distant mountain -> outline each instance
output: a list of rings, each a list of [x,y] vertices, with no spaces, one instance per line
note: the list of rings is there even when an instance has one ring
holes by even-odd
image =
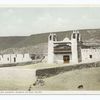
[[[20,45],[20,41],[21,42],[27,38],[28,37],[22,36],[11,36],[7,37],[0,37],[0,50],[1,50],[9,48],[15,47],[15,45],[19,43]]]
[[[0,37],[0,49],[1,53],[13,53],[11,52],[16,53],[14,52],[23,53],[28,52],[32,53],[36,53],[37,51],[37,53],[41,52],[40,53],[44,52],[47,53],[47,46],[48,36],[50,33],[54,33],[57,34],[58,40],[63,40],[65,36],[66,37],[69,37],[70,39],[72,32],[73,31],[62,31],[60,32],[52,32],[46,33],[36,34],[28,36],[23,36],[19,37],[21,36],[7,37]],[[86,42],[100,42],[100,29],[86,29],[82,30],[79,30],[80,33],[82,37],[82,40]]]

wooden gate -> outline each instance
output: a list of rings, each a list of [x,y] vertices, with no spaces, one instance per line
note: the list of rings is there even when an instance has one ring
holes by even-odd
[[[64,55],[63,58],[64,63],[69,63],[70,57],[68,55]]]

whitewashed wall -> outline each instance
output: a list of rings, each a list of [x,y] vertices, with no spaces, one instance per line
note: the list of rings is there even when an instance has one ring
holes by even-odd
[[[89,62],[96,61],[100,61],[100,49],[81,49],[82,57],[82,62]],[[90,58],[90,55],[92,55],[92,58]]]
[[[54,63],[64,63],[63,58],[64,55],[69,55],[67,54],[55,54],[54,57]],[[69,64],[71,61],[71,55],[68,56],[70,56],[70,59]]]
[[[5,55],[0,55],[0,64],[13,63],[24,62],[31,61],[31,59],[29,55],[30,54],[3,54]],[[14,57],[16,60],[17,61],[14,61]]]
[[[16,57],[16,62],[22,62],[23,60],[23,54],[17,54]],[[12,59],[13,59],[13,58],[12,57]]]
[[[10,61],[10,55],[8,54],[4,55],[0,55],[0,62],[1,64],[5,63],[9,63]]]
[[[23,62],[30,61],[32,60],[29,55],[30,54],[24,54],[23,61]]]

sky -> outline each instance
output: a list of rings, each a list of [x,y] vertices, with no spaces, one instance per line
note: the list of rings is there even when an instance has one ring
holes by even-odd
[[[100,28],[100,7],[7,7],[0,7],[0,36],[28,36],[32,34],[35,34],[48,32],[63,31],[79,29],[91,29]]]

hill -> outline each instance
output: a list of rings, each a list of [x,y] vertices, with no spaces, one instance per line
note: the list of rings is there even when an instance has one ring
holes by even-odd
[[[24,36],[20,37],[21,36],[17,37],[19,36],[9,37],[0,37],[0,51],[3,53],[17,52],[36,52],[38,49],[38,52],[41,52],[42,49],[42,51],[45,50],[46,53],[48,51],[44,49],[47,49],[47,46],[48,36],[50,33],[54,33],[57,34],[58,38],[58,40],[63,40],[63,38],[67,36],[67,37],[71,38],[70,37],[72,33],[72,31],[62,31],[60,32],[54,32],[44,33],[36,34],[28,36]],[[82,37],[83,42],[84,41],[91,42],[91,41],[94,42],[100,42],[100,29],[82,29],[84,30],[79,30]]]
[[[19,43],[16,44],[15,47],[20,47],[32,45],[36,45],[40,43],[47,43],[48,39],[48,35],[51,33],[53,33],[57,34],[58,38],[58,40],[63,40],[65,36],[66,37],[69,37],[70,39],[72,32],[73,31],[61,31],[59,32],[55,32],[43,33],[32,35],[28,37]],[[100,29],[86,29],[82,30],[79,30],[80,33],[82,37],[83,42],[84,41],[89,41],[87,42],[91,41],[89,42],[94,41],[95,42],[100,41]]]

